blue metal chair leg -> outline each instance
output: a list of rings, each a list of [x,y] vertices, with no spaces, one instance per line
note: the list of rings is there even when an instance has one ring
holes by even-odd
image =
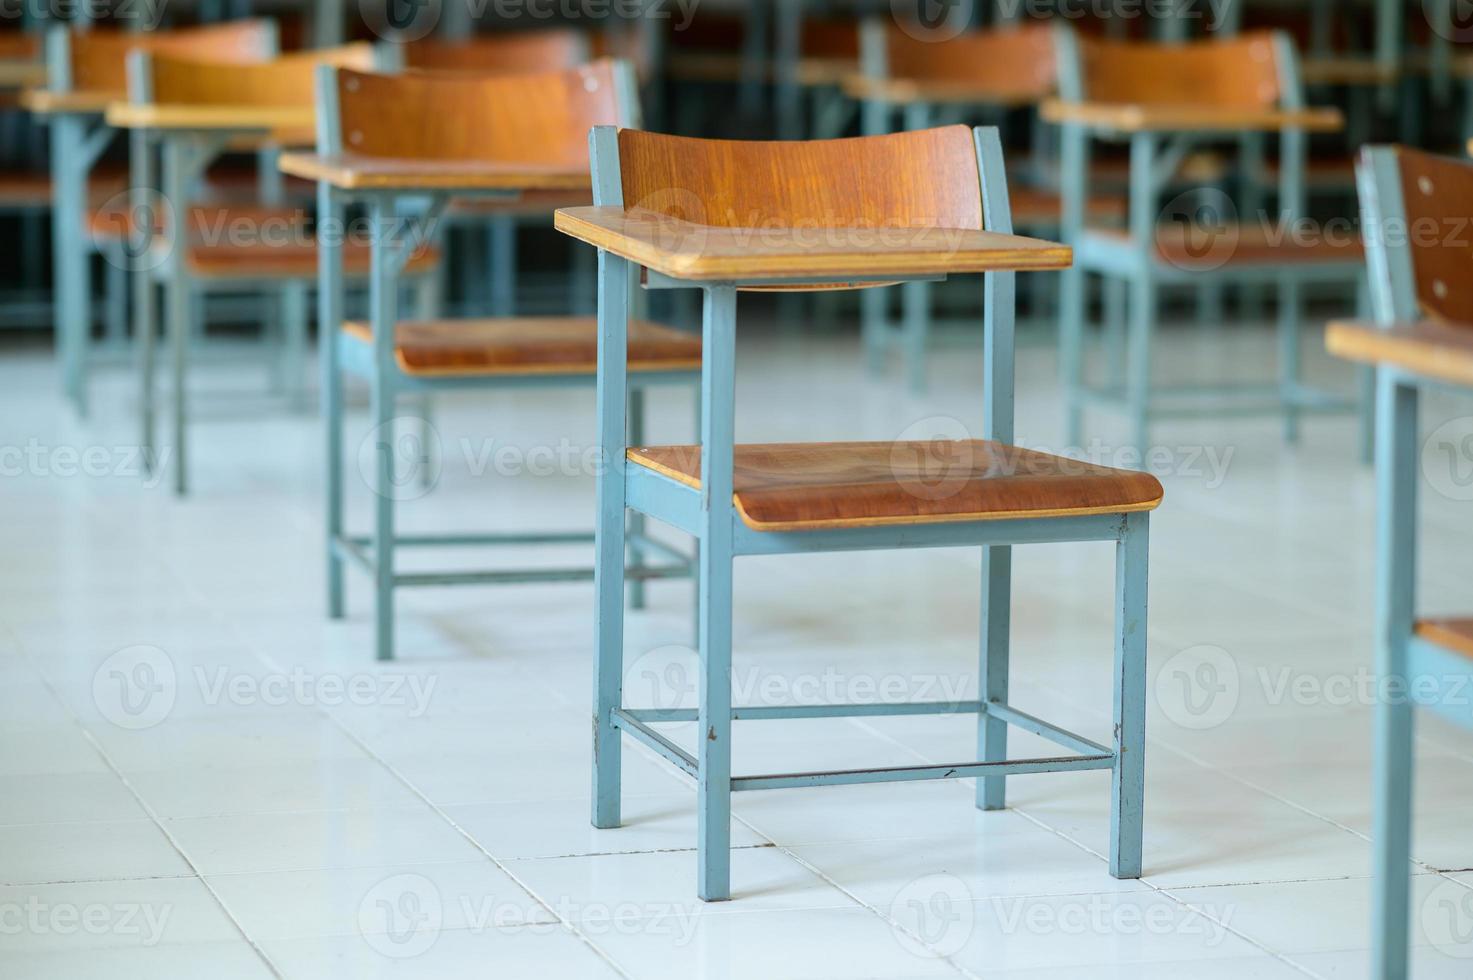
[[[646,393],[640,388],[631,388],[628,393],[628,446],[644,446],[645,399]],[[645,554],[637,540],[646,530],[645,515],[636,511],[629,514],[627,523],[629,540],[626,550],[630,566],[636,567],[642,564]],[[644,609],[646,605],[645,584],[643,578],[635,578],[628,583],[628,601],[630,609]]]
[[[1300,431],[1300,411],[1297,399],[1297,391],[1301,377],[1300,322],[1301,292],[1299,283],[1289,276],[1283,276],[1278,285],[1278,306],[1277,327],[1279,351],[1279,369],[1285,443],[1298,444]]]
[[[922,394],[928,389],[928,374],[927,353],[929,345],[931,290],[931,284],[923,281],[914,281],[903,284],[903,340],[904,358],[909,388],[913,394]]]
[[[1010,650],[1011,547],[991,546],[982,548],[983,573],[981,621],[981,653],[979,673],[979,699],[986,704],[1007,704]],[[1007,757],[1007,722],[984,713],[978,719],[978,760],[985,762],[1005,761]],[[1005,809],[1006,776],[990,776],[977,779],[976,804],[980,810]]]
[[[1418,392],[1414,386],[1400,384],[1390,371],[1382,371],[1378,383],[1377,481],[1379,493],[1377,543],[1377,673],[1381,692],[1408,691],[1408,641],[1413,627],[1416,548],[1418,457]],[[1408,974],[1413,772],[1413,705],[1404,697],[1383,697],[1376,706],[1374,733],[1373,913],[1372,976],[1378,980],[1405,980]]]
[[[343,260],[337,234],[323,236],[319,273],[318,309],[322,412],[325,429],[325,526],[327,608],[330,619],[342,619],[345,611],[344,565],[336,547],[344,529],[343,440],[343,381],[339,363],[339,338],[342,319]],[[319,221],[325,228],[336,230],[343,228],[344,207],[325,182],[319,185]]]
[[[597,428],[602,461],[596,487],[595,569],[596,625],[593,703],[592,824],[607,829],[620,826],[621,734],[613,722],[613,713],[622,703],[626,531],[625,440],[628,429],[627,332],[630,281],[628,261],[600,250],[598,281],[599,363],[597,379]]]
[[[1114,738],[1115,764],[1112,770],[1110,872],[1116,878],[1139,878],[1142,868],[1147,632],[1147,616],[1149,517],[1145,512],[1125,515],[1116,555],[1116,624],[1114,674]]]
[[[1150,447],[1149,417],[1150,376],[1155,325],[1159,296],[1155,285],[1148,273],[1142,272],[1133,280],[1129,322],[1129,341],[1127,345],[1126,395],[1128,407],[1129,427],[1131,444],[1144,454]]]
[[[1085,274],[1083,270],[1073,266],[1062,273],[1059,318],[1060,340],[1060,371],[1064,392],[1064,444],[1068,447],[1078,447],[1082,444],[1083,412],[1083,383],[1084,303]]]
[[[308,321],[308,296],[306,282],[289,282],[284,285],[282,293],[283,325],[283,344],[282,359],[284,388],[293,409],[300,412],[307,409],[307,382],[306,373]]]
[[[884,288],[871,288],[862,291],[860,296],[861,312],[861,335],[867,370],[872,374],[879,374],[883,369],[888,338],[886,333],[887,293]]]
[[[1126,339],[1126,281],[1118,276],[1110,275],[1102,279],[1103,306],[1103,321],[1101,337],[1105,355],[1105,376],[1111,386],[1123,384],[1126,376],[1125,352],[1127,348]]]
[[[706,289],[703,335],[702,502],[702,545],[699,559],[701,582],[699,621],[700,670],[698,720],[698,895],[704,901],[722,901],[730,898],[730,854],[732,694],[731,690],[733,555],[734,341],[737,293],[733,286],[711,286]]]
[[[489,244],[491,268],[490,284],[491,288],[491,315],[495,317],[506,317],[514,314],[516,306],[516,290],[517,268],[515,219],[510,216],[499,216],[491,221],[489,236]]]
[[[375,610],[374,643],[376,660],[392,660],[394,656],[394,450],[395,376],[394,343],[399,295],[393,254],[389,243],[396,239],[393,202],[374,202],[370,208],[373,231],[370,295],[374,344],[374,365],[371,389],[371,405],[376,461],[374,487],[374,547]]]

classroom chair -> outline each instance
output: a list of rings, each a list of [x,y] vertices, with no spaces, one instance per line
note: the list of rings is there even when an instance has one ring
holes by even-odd
[[[1076,248],[1075,266],[1064,275],[1061,303],[1061,366],[1066,402],[1066,445],[1081,446],[1086,406],[1122,413],[1127,423],[1127,443],[1144,452],[1150,445],[1150,423],[1161,418],[1281,414],[1286,442],[1296,442],[1303,412],[1355,412],[1359,401],[1310,387],[1301,378],[1302,287],[1312,283],[1336,286],[1353,302],[1363,278],[1363,249],[1354,234],[1302,236],[1299,221],[1305,217],[1303,177],[1307,135],[1341,128],[1339,111],[1304,106],[1295,51],[1286,35],[1261,33],[1220,40],[1167,45],[1086,38],[1061,27],[1058,32],[1059,97],[1043,104],[1044,118],[1061,125],[1065,236]],[[1265,284],[1277,289],[1277,382],[1157,384],[1152,356],[1163,287]],[[1232,143],[1245,133],[1277,133],[1280,144],[1280,184],[1275,222],[1255,213],[1204,227],[1161,211],[1162,179],[1190,149],[1204,143]],[[1085,215],[1091,140],[1128,141],[1130,153],[1129,216],[1125,230],[1090,225]],[[1105,349],[1107,375],[1100,384],[1085,380],[1085,278],[1099,275],[1106,295]]]
[[[129,54],[129,102],[107,110],[110,123],[146,134],[133,159],[136,189],[160,187],[164,203],[189,200],[188,189],[223,151],[242,144],[261,147],[272,163],[258,208],[233,209],[212,225],[198,208],[177,208],[170,231],[155,244],[165,252],[164,260],[145,262],[165,289],[165,326],[171,343],[173,464],[175,493],[186,493],[188,482],[188,369],[191,338],[202,330],[200,294],[207,291],[275,289],[281,292],[281,326],[288,354],[288,373],[299,393],[305,390],[309,289],[317,275],[318,241],[308,229],[306,211],[287,205],[275,158],[281,146],[310,144],[315,137],[313,91],[314,73],[319,64],[372,68],[378,58],[372,45],[356,45],[289,54],[270,61],[245,64],[171,57],[144,50]],[[142,389],[141,420],[145,448],[154,445],[152,290],[140,289],[137,295]],[[423,303],[432,303],[437,252],[424,248],[411,257],[405,271],[416,280]],[[348,274],[361,281],[369,274],[369,248],[351,240],[344,249]],[[247,235],[221,234],[237,217],[245,219]],[[150,144],[157,144],[162,158],[161,174],[155,174]]]
[[[102,119],[107,106],[127,97],[127,53],[143,49],[183,53],[242,64],[274,57],[278,43],[275,25],[263,19],[142,33],[99,28],[84,30],[55,25],[46,34],[47,87],[23,93],[22,104],[50,127],[55,340],[61,364],[64,393],[79,413],[85,415],[88,407],[88,373],[91,361],[92,289],[90,257],[96,250],[112,255],[105,296],[106,318],[115,334],[127,303],[125,264],[117,259],[124,242],[114,219],[98,217],[98,209],[127,187],[128,180],[97,167],[117,132]],[[142,153],[142,133],[133,135],[132,151]],[[200,186],[196,193],[207,195],[212,189]]]
[[[863,25],[861,73],[845,79],[845,92],[862,103],[861,118],[866,136],[891,132],[897,114],[906,130],[924,129],[936,123],[968,121],[979,116],[1000,124],[1012,112],[1033,109],[1056,90],[1054,28],[1042,22],[965,32],[936,41],[890,20],[869,20]],[[928,352],[934,325],[932,283],[916,281],[905,286],[899,322],[891,320],[886,290],[868,290],[862,303],[862,337],[871,373],[881,370],[887,350],[899,347],[910,390],[919,393],[928,387]],[[1014,173],[1009,186],[1014,226],[1037,235],[1059,237],[1061,202],[1047,159],[1051,154],[1046,127],[1033,120],[1030,129],[1031,158],[1028,166]],[[1125,213],[1124,200],[1117,195],[1096,193],[1087,202],[1091,219],[1099,223],[1118,223]],[[1054,277],[1035,276],[1032,298],[1035,309],[1044,307]]]
[[[604,829],[620,826],[621,736],[640,741],[697,782],[699,896],[708,902],[730,898],[730,794],[737,791],[884,781],[977,777],[976,806],[1002,809],[1008,774],[1101,769],[1112,771],[1110,874],[1127,879],[1141,874],[1148,514],[1161,501],[1161,486],[1153,476],[1085,464],[1013,447],[1015,271],[1064,268],[1068,248],[1013,235],[998,131],[954,127],[832,141],[758,142],[699,140],[600,126],[591,137],[595,207],[559,210],[557,228],[599,249],[598,432],[605,464],[598,485],[593,824]],[[825,442],[765,445],[735,443],[735,349],[738,291],[851,288],[983,272],[986,390],[979,393],[983,439],[948,442]],[[979,547],[983,571],[979,697],[965,703],[732,705],[733,563],[737,556],[918,547]],[[1116,543],[1114,723],[1110,746],[1077,736],[1008,704],[1011,547],[1034,542],[1109,540]],[[644,514],[695,536],[699,544],[699,708],[641,709],[622,703],[626,514]],[[733,721],[958,712],[977,715],[978,762],[820,772],[738,775],[731,769]],[[631,269],[648,289],[699,289],[704,305],[699,445],[647,446],[629,437],[626,418]],[[1049,759],[1008,759],[1005,732],[1012,723],[1078,754]],[[693,720],[699,748],[689,750],[654,726]]]
[[[1374,724],[1373,923],[1371,976],[1376,980],[1404,980],[1408,975],[1410,909],[1414,708],[1428,708],[1464,726],[1473,727],[1466,691],[1473,683],[1473,618],[1435,618],[1417,615],[1418,484],[1427,453],[1442,451],[1431,443],[1424,448],[1418,425],[1420,390],[1431,385],[1473,393],[1473,293],[1467,274],[1473,255],[1465,229],[1473,207],[1473,164],[1401,147],[1377,146],[1363,150],[1358,175],[1363,224],[1366,230],[1374,323],[1334,323],[1327,332],[1326,347],[1336,355],[1376,369],[1377,578],[1376,653],[1377,699]]]
[[[349,201],[363,200],[376,230],[396,220],[402,199],[433,199],[421,221],[432,221],[451,200],[478,193],[512,201],[525,192],[588,187],[588,130],[595,125],[638,121],[635,78],[630,64],[604,60],[569,71],[507,76],[461,72],[388,75],[325,69],[317,83],[321,127],[316,158],[284,157],[287,171],[319,180],[319,212],[338,216]],[[394,593],[400,587],[586,581],[594,577],[592,568],[548,568],[404,573],[395,569],[395,553],[402,546],[504,545],[564,545],[593,540],[590,532],[542,532],[525,529],[496,533],[407,536],[396,533],[391,448],[387,434],[378,445],[373,533],[362,537],[344,529],[343,434],[343,378],[351,374],[369,382],[375,425],[391,428],[396,400],[403,395],[465,390],[587,387],[595,380],[597,321],[593,316],[512,317],[468,319],[401,319],[397,314],[395,281],[402,252],[375,234],[370,321],[342,321],[339,272],[331,252],[322,253],[322,322],[343,324],[337,335],[324,337],[324,415],[327,434],[327,567],[329,615],[337,620],[345,614],[343,568],[349,562],[373,576],[375,656],[381,661],[394,657]],[[658,384],[693,384],[700,361],[700,340],[686,333],[641,320],[631,324],[631,363],[635,371],[627,412],[632,438],[643,433],[645,387]],[[689,575],[689,558],[646,533],[637,518],[629,528],[630,577],[640,581]],[[670,559],[662,565],[644,560],[649,553]]]

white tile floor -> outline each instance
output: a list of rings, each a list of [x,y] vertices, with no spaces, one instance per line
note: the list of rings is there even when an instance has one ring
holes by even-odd
[[[1361,978],[1367,975],[1370,708],[1360,689],[1371,647],[1373,487],[1347,419],[1311,420],[1298,450],[1285,449],[1271,420],[1162,425],[1167,497],[1154,522],[1146,876],[1133,883],[1106,874],[1107,780],[1100,772],[1014,779],[1009,812],[978,813],[963,782],[744,794],[736,804],[733,903],[706,906],[694,899],[694,796],[685,782],[631,743],[626,750],[626,828],[599,832],[587,824],[590,586],[419,591],[401,597],[398,664],[369,662],[366,582],[350,573],[351,617],[331,624],[321,615],[320,434],[314,418],[238,407],[258,379],[200,371],[194,495],[184,502],[135,475],[132,381],[120,370],[100,373],[93,421],[78,424],[60,404],[46,352],[15,347],[0,362],[0,799],[0,977],[67,978],[678,977],[742,978],[897,977]],[[923,699],[968,694],[974,681],[978,576],[975,551],[747,560],[738,566],[737,699],[750,701],[872,694]],[[580,527],[591,510],[591,481],[578,472],[498,478],[539,446],[577,460],[593,434],[590,394],[447,398],[437,419],[443,462],[434,491],[401,506],[406,528]],[[934,393],[920,399],[864,377],[849,338],[753,334],[742,341],[739,434],[745,440],[870,437],[977,431],[980,367],[975,351],[936,356]],[[1014,701],[1101,740],[1109,734],[1110,547],[1020,548],[1016,564]],[[1416,945],[1418,978],[1468,978],[1473,963],[1473,783],[1473,737],[1426,719],[1419,730]],[[737,729],[739,771],[956,760],[970,754],[972,729],[963,718],[744,724]],[[653,585],[650,611],[630,616],[630,700],[689,697],[689,587]],[[1427,490],[1423,586],[1430,609],[1465,611],[1472,526],[1457,482]],[[1029,345],[1019,358],[1020,441],[1056,449],[1059,424],[1051,350]],[[1180,372],[1272,363],[1266,334],[1170,335],[1163,359]],[[686,439],[689,397],[668,391],[655,398],[654,439]],[[1434,396],[1428,425],[1469,415],[1469,405]],[[1313,372],[1348,388],[1349,371],[1314,355]],[[1114,461],[1112,421],[1098,420],[1096,454]],[[356,520],[368,497],[350,467]]]

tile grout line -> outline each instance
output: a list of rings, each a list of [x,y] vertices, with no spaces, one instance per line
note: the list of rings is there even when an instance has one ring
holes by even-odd
[[[165,876],[174,880],[186,880],[191,877],[204,887],[227,918],[271,973],[279,980],[285,980],[285,976],[265,951],[248,933],[211,884],[207,881],[150,804],[143,798],[78,714],[63,697],[50,678],[44,675],[34,663],[27,648],[22,646],[22,654],[41,677],[41,682],[56,700],[66,714],[109,769],[119,780],[190,870],[190,875]],[[149,879],[121,879],[126,880],[153,880]]]

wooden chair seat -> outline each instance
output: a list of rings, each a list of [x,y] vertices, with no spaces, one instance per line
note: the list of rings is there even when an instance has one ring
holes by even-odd
[[[1416,624],[1414,630],[1415,635],[1465,657],[1473,658],[1473,618],[1437,618],[1419,620]]]
[[[189,228],[192,235],[207,236],[213,232],[222,233],[234,223],[248,222],[258,227],[268,222],[282,227],[306,225],[306,214],[299,208],[256,205],[214,204],[195,204],[190,207]],[[86,231],[95,239],[118,239],[136,232],[136,212],[125,200],[119,199],[90,211],[86,218]],[[162,235],[165,231],[163,214],[155,213],[154,233]]]
[[[52,179],[50,173],[24,170],[0,171],[0,209],[17,210],[44,209],[50,206],[52,198]],[[100,202],[126,189],[129,179],[126,170],[101,167],[94,170],[89,182],[89,194],[92,200]]]
[[[1158,507],[1163,494],[1159,481],[1151,474],[1114,469],[983,440],[960,441],[757,444],[735,446],[734,503],[744,523],[755,530],[773,531],[1034,518],[1145,511]],[[693,488],[700,486],[700,446],[667,446],[630,448],[627,458]]]
[[[1062,213],[1062,199],[1057,191],[1014,184],[1008,189],[1014,224],[1020,226],[1029,226],[1058,223]],[[1088,217],[1095,220],[1124,220],[1128,202],[1122,196],[1101,194],[1090,197],[1086,203]]]
[[[1369,323],[1332,322],[1327,328],[1325,342],[1330,353],[1349,360],[1378,366],[1385,365],[1403,369],[1411,373],[1465,386],[1473,386],[1473,325],[1455,325],[1430,321],[1384,327]]]
[[[189,275],[198,279],[219,280],[316,280],[319,270],[319,252],[315,242],[297,242],[279,243],[256,241],[241,243],[227,241],[192,245],[185,254]],[[368,243],[349,241],[344,243],[342,250],[345,275],[357,278],[367,276],[370,270],[371,249]],[[439,261],[439,252],[432,248],[423,248],[410,258],[402,273],[407,276],[422,274],[432,269]]]
[[[587,206],[592,205],[592,193],[588,190],[539,189],[525,191],[512,198],[468,198],[455,200],[452,213],[468,215],[487,216],[515,215],[519,216],[540,215],[550,216],[557,208]]]
[[[595,317],[519,317],[490,319],[457,319],[400,323],[396,330],[396,357],[401,372],[417,376],[467,376],[557,374],[594,374],[597,362],[597,322]],[[699,336],[654,323],[635,321],[630,323],[628,343],[629,369],[634,372],[699,370],[701,365],[701,342]],[[343,332],[364,343],[372,343],[371,324],[361,321],[345,322]]]
[[[1163,223],[1157,228],[1156,255],[1159,260],[1181,269],[1210,270],[1232,265],[1339,264],[1359,267],[1365,260],[1362,240],[1342,235],[1321,236],[1312,241],[1297,241],[1291,231],[1268,233],[1259,226],[1229,225],[1210,233],[1178,223]],[[1129,232],[1120,228],[1090,228],[1089,235],[1118,238],[1125,248]]]

